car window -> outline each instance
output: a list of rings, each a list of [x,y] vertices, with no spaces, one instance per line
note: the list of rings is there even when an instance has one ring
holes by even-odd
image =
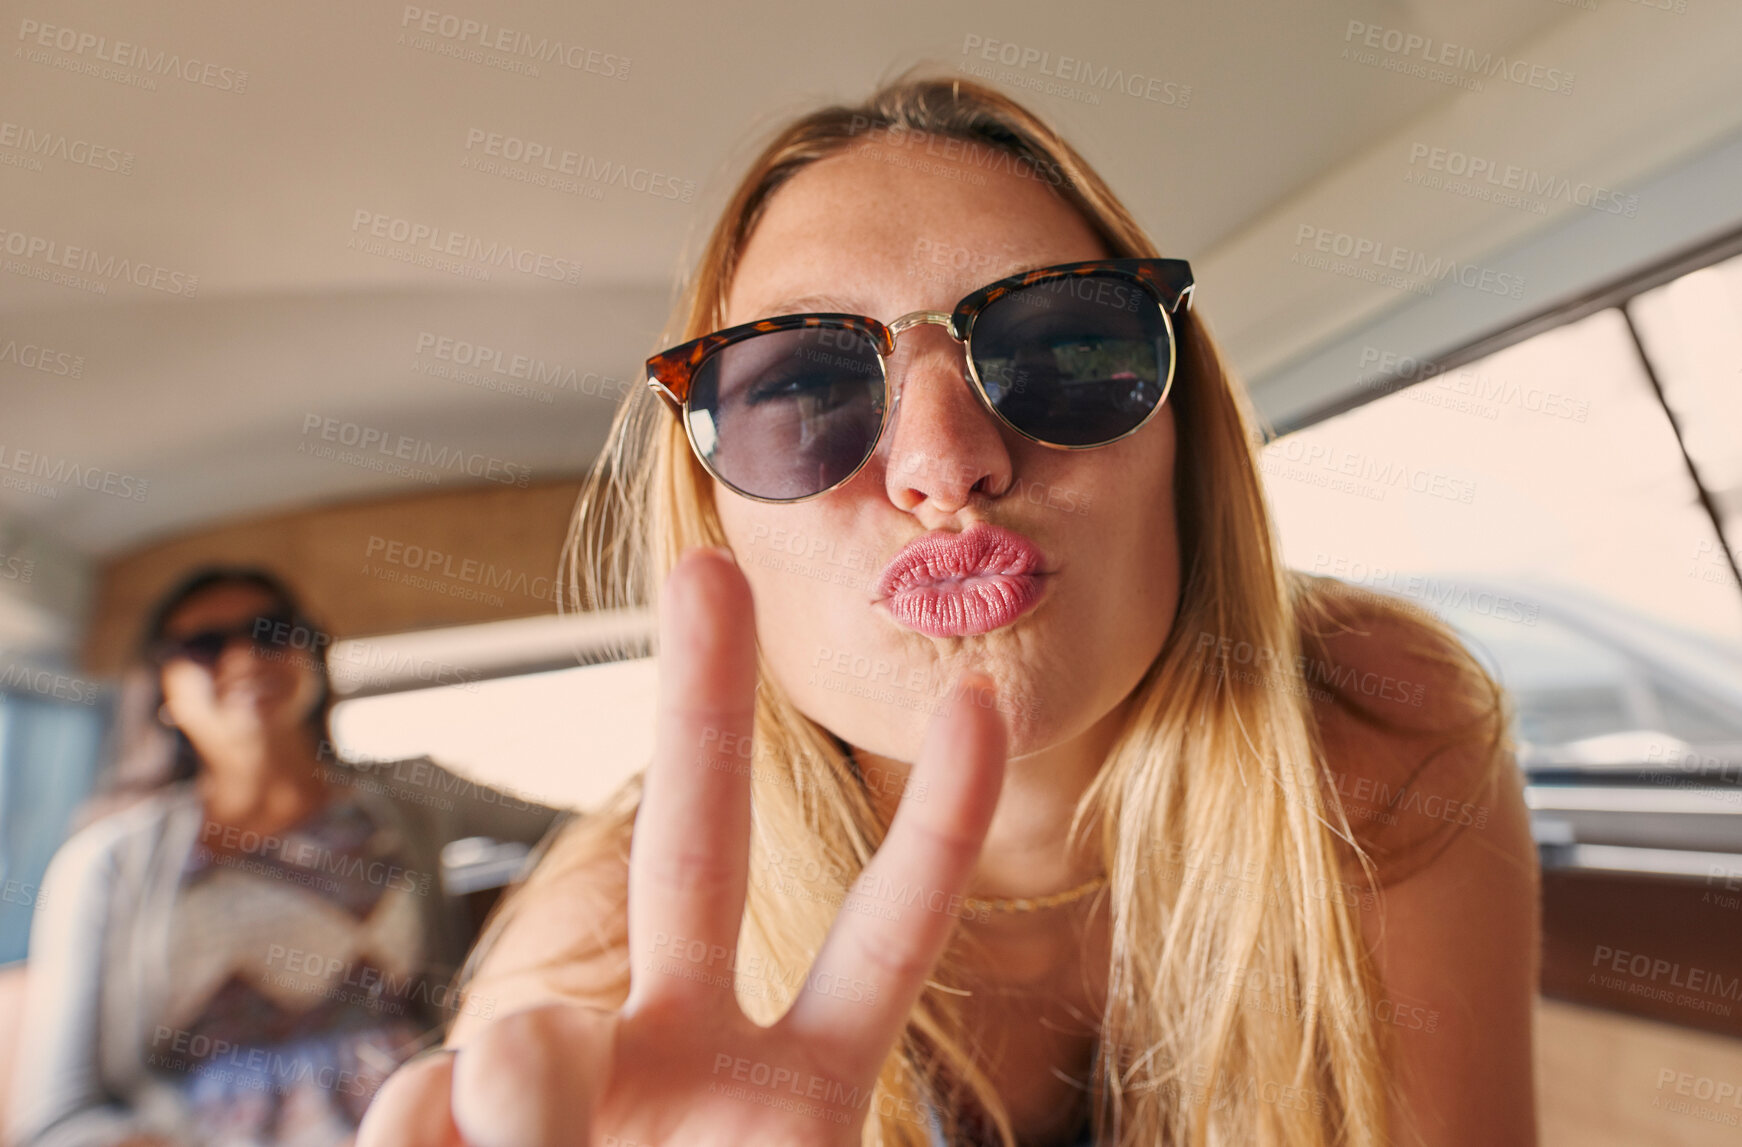
[[[1742,743],[1742,602],[1710,511],[1622,310],[1612,306],[1448,372],[1367,347],[1351,370],[1411,379],[1413,384],[1268,443],[1260,460],[1289,565],[1415,601],[1453,624],[1508,688],[1514,700],[1521,762],[1649,766],[1688,748]],[[1658,343],[1697,347],[1669,367],[1685,418],[1699,423],[1710,472],[1742,489],[1742,434],[1716,432],[1709,417],[1735,396],[1709,380],[1712,358],[1742,326],[1729,310],[1742,295],[1742,271],[1705,279],[1702,292],[1653,300]],[[1677,331],[1729,321],[1727,334],[1677,343]]]

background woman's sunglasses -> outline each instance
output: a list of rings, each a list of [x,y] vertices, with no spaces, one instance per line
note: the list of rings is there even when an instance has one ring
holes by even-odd
[[[259,615],[229,627],[205,629],[181,636],[162,639],[153,646],[151,660],[160,667],[178,659],[185,659],[208,669],[214,667],[222,657],[224,651],[232,641],[245,640],[260,649],[271,649],[285,644],[284,634],[287,628],[307,624],[291,613],[284,612]]]
[[[865,316],[836,313],[787,315],[728,328],[672,348],[647,360],[648,383],[681,419],[695,454],[711,474],[743,496],[766,502],[793,502],[818,496],[850,480],[874,454],[891,408],[887,360],[901,331],[924,323],[940,325],[966,347],[970,379],[985,408],[1018,434],[1049,447],[1083,449],[1107,445],[1136,431],[1162,406],[1172,384],[1177,349],[1171,315],[1189,304],[1194,281],[1187,261],[1170,259],[1121,259],[1070,263],[1023,272],[978,289],[947,313],[921,310],[886,324]]]

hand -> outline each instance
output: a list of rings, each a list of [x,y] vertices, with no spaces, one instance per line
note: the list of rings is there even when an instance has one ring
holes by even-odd
[[[460,1051],[410,1063],[387,1082],[363,1122],[358,1147],[728,1147],[844,1147],[859,1144],[872,1086],[946,942],[956,917],[935,907],[966,891],[1004,778],[1005,732],[984,674],[967,681],[929,728],[908,792],[864,875],[864,888],[924,888],[921,897],[838,915],[805,984],[867,983],[876,989],[855,1000],[806,989],[776,1025],[760,1028],[737,1005],[725,954],[736,949],[746,898],[751,803],[748,770],[721,765],[744,760],[705,749],[751,735],[755,676],[755,629],[749,585],[729,557],[691,549],[666,581],[661,610],[659,723],[632,842],[628,882],[631,988],[618,1012],[569,1004],[538,1006],[497,1019]]]

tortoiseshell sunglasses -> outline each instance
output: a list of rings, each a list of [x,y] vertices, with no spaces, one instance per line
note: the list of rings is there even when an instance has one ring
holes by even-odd
[[[647,360],[647,381],[681,420],[695,454],[710,473],[744,497],[766,502],[797,502],[827,493],[850,480],[874,454],[893,408],[887,364],[899,334],[915,325],[937,324],[965,346],[970,380],[984,407],[1015,432],[1044,446],[1088,450],[1134,434],[1159,409],[1171,388],[1177,356],[1172,315],[1189,304],[1194,282],[1188,262],[1174,259],[1117,259],[1069,263],[1027,271],[984,286],[961,300],[952,312],[916,311],[884,324],[870,317],[840,313],[787,315],[727,328],[674,347]]]

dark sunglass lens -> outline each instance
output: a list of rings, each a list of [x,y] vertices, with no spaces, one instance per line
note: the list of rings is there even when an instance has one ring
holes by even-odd
[[[820,326],[764,333],[719,349],[699,366],[693,378],[688,407],[689,428],[699,452],[722,480],[745,495],[772,500],[800,499],[831,488],[861,467],[873,449],[885,414],[883,365],[869,334]]]
[[[258,648],[267,649],[286,645],[296,639],[293,632],[300,623],[293,615],[286,613],[275,613],[256,616],[239,632]],[[305,633],[300,637],[306,645],[309,636]]]
[[[1088,446],[1112,441],[1137,428],[1161,401],[1168,376],[1172,348],[1167,326],[1157,299],[1135,282],[1115,276],[1079,275],[1046,280],[1014,291],[992,302],[978,317],[970,334],[975,368],[995,409],[1012,425],[1035,438],[1061,446]]]
[[[219,661],[231,635],[226,631],[212,630],[193,634],[180,640],[177,644],[180,655],[202,666],[213,666]]]

